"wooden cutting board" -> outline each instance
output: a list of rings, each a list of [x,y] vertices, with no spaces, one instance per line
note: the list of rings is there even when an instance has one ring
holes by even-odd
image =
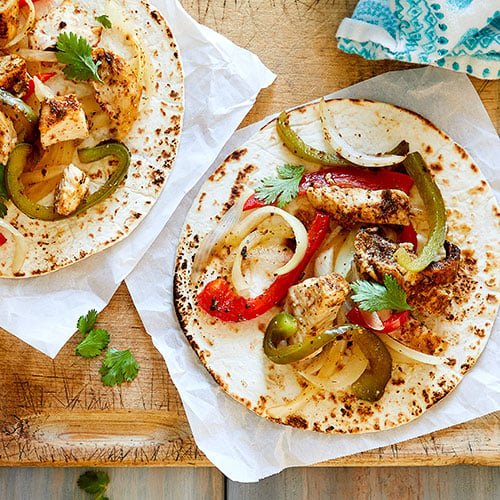
[[[96,466],[111,465],[206,466],[210,463],[195,445],[177,392],[169,378],[164,362],[144,330],[126,288],[123,284],[102,315],[99,324],[112,333],[114,347],[119,349],[132,348],[141,368],[139,376],[133,383],[116,388],[103,387],[98,374],[99,360],[85,360],[73,355],[79,336],[74,336],[53,361],[0,329],[0,465],[67,465]],[[387,61],[370,62],[342,53],[335,48],[334,34],[341,19],[352,12],[356,0],[185,0],[182,5],[198,20],[225,35],[238,44],[256,53],[278,76],[274,85],[263,92],[243,124],[248,124],[279,110],[299,104],[387,71],[411,67],[404,64]],[[462,463],[500,465],[499,415],[496,414],[407,442],[328,462],[331,466],[402,465],[442,465]],[[472,80],[498,130],[500,122],[500,82]]]

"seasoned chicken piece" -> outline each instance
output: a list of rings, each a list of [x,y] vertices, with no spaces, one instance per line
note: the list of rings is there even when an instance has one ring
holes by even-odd
[[[447,343],[435,334],[420,321],[412,317],[411,316],[401,328],[390,333],[389,335],[396,340],[410,348],[429,355],[439,354],[445,350]]]
[[[58,214],[66,216],[69,215],[76,210],[88,191],[89,185],[89,180],[84,172],[74,165],[70,164],[64,169],[62,178],[57,187],[55,193],[55,208]]]
[[[407,294],[408,303],[419,310],[433,314],[443,314],[453,299],[452,291],[445,286],[456,279],[460,264],[460,249],[446,240],[444,245],[446,253],[446,258],[433,262],[422,271],[417,273],[409,272],[396,262],[394,254],[400,245],[389,241],[377,234],[375,229],[365,229],[359,231],[354,241],[355,259],[359,272],[379,282],[383,282],[384,276],[388,274],[394,277]],[[409,250],[409,244],[402,244]]]
[[[29,41],[31,49],[45,50],[56,46],[59,34],[65,32],[72,32],[81,37],[85,38],[91,46],[97,46],[100,40],[103,27],[96,20],[93,14],[90,13],[70,0],[66,0],[58,7],[51,10],[45,15],[39,19],[29,36]]]
[[[4,0],[0,2],[0,47],[4,46],[15,37],[18,27],[19,5],[19,0]]]
[[[110,51],[100,48],[93,50],[93,57],[95,61],[101,63],[98,72],[103,82],[91,81],[95,91],[96,100],[103,111],[107,113],[113,121],[116,128],[116,136],[120,138],[126,136],[132,127],[138,115],[142,89],[134,69],[121,57]]]
[[[83,109],[76,96],[71,94],[71,95],[53,97],[47,99],[42,103],[39,126],[41,143],[44,149],[59,142],[86,138],[89,134],[86,117]]]
[[[27,72],[27,68],[26,61],[20,57],[14,55],[0,56],[0,88],[2,88],[13,94],[22,95],[26,90],[29,78]]]
[[[335,273],[323,276],[311,278],[305,280],[291,287],[288,291],[285,303],[285,310],[294,315],[297,319],[299,323],[299,332],[314,335],[331,326],[336,317],[341,306],[348,296],[350,292],[350,287],[347,281],[343,277]]]
[[[402,191],[390,189],[380,190],[369,190],[357,188],[342,188],[336,185],[331,176],[326,175],[326,185],[313,185],[307,189],[307,197],[309,201],[315,208],[323,210],[329,213],[342,225],[351,226],[356,223],[409,225],[410,203],[409,197]]]
[[[0,111],[0,164],[6,165],[10,155],[16,144],[17,139],[17,135],[12,122],[4,113]]]

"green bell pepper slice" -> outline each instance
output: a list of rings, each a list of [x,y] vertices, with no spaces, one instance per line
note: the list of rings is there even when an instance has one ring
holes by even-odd
[[[10,107],[21,113],[25,118],[27,122],[27,126],[24,135],[25,138],[29,138],[33,137],[38,121],[38,116],[32,108],[21,99],[6,91],[0,88],[0,103]]]
[[[24,189],[20,177],[33,151],[33,145],[26,143],[18,144],[11,154],[7,165],[5,179],[7,190],[12,201],[17,208],[30,218],[48,221],[54,221],[80,214],[107,198],[116,190],[127,174],[130,163],[130,154],[126,146],[118,142],[107,142],[94,147],[82,149],[77,152],[82,163],[90,163],[109,156],[115,156],[118,160],[118,166],[102,187],[87,197],[83,199],[76,211],[65,217],[56,212],[54,206],[46,207],[29,199],[24,193]]]
[[[305,143],[300,137],[291,127],[289,123],[287,112],[282,112],[277,119],[277,131],[279,136],[287,148],[294,154],[300,158],[311,162],[323,165],[336,166],[346,166],[354,164],[334,153],[329,153],[315,148]],[[405,156],[409,150],[409,144],[403,140],[396,147],[384,154],[391,154]]]
[[[286,341],[295,334],[298,328],[298,324],[295,318],[289,313],[282,312],[272,318],[266,330],[263,343],[264,352],[271,361],[277,364],[289,364],[303,359],[312,354],[328,343],[333,341],[340,335],[359,329],[357,325],[344,325],[326,330],[315,336],[307,335],[301,342],[294,344],[280,345],[281,341]]]
[[[447,220],[445,204],[441,193],[419,152],[415,152],[408,155],[403,162],[407,172],[413,179],[426,208],[430,231],[430,237],[418,256],[413,256],[405,248],[399,248],[395,254],[396,262],[409,271],[414,272],[419,272],[423,270],[435,259],[439,252],[443,247],[447,230]]]

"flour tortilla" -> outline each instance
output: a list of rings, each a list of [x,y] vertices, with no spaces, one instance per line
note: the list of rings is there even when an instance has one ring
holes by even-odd
[[[183,73],[178,49],[172,33],[167,23],[160,13],[143,0],[72,0],[73,4],[78,5],[98,16],[117,8],[123,11],[125,25],[134,29],[145,53],[148,68],[144,79],[145,83],[138,118],[128,136],[122,139],[131,152],[132,158],[127,178],[114,194],[81,215],[55,222],[46,222],[28,218],[9,202],[9,212],[5,219],[25,235],[29,246],[26,260],[20,272],[13,276],[11,267],[14,245],[12,241],[2,247],[2,258],[0,262],[0,278],[26,278],[45,274],[63,268],[111,246],[128,236],[148,213],[158,198],[173,166],[180,137],[183,114]],[[103,30],[99,46],[112,50],[125,58],[132,64],[135,53],[122,34],[113,29]],[[108,160],[92,164],[90,172],[94,182],[94,189],[108,177],[111,166]],[[108,129],[99,129],[79,147],[92,146],[110,137]],[[60,0],[42,0],[36,4],[38,13],[44,13],[60,4]],[[60,78],[61,92],[75,90],[75,85]],[[78,165],[77,155],[72,162]]]
[[[188,340],[211,375],[228,394],[256,413],[271,420],[303,429],[331,433],[364,433],[392,428],[413,420],[449,393],[474,364],[485,346],[497,313],[499,273],[498,235],[499,213],[491,189],[470,156],[449,137],[424,118],[412,112],[389,104],[353,99],[339,99],[328,102],[343,136],[358,149],[373,153],[389,150],[403,139],[410,143],[410,151],[420,150],[442,191],[448,211],[448,239],[462,248],[461,278],[453,285],[458,301],[445,317],[427,317],[425,323],[450,344],[445,354],[446,363],[438,366],[401,364],[394,363],[391,379],[382,398],[374,403],[358,400],[352,394],[342,391],[332,394],[319,392],[300,409],[292,410],[277,418],[274,408],[291,400],[301,392],[300,378],[292,366],[274,364],[267,359],[262,348],[263,333],[269,321],[280,309],[276,308],[253,320],[236,324],[224,323],[208,315],[196,305],[196,295],[206,283],[218,276],[222,265],[217,261],[211,262],[201,284],[195,288],[190,282],[191,265],[201,241],[246,187],[254,189],[263,177],[276,175],[276,167],[284,163],[301,164],[312,170],[318,170],[320,166],[307,163],[291,154],[277,137],[274,119],[224,161],[206,182],[188,215],[179,243],[175,277],[175,305],[180,324]],[[307,143],[320,149],[328,149],[322,138],[317,103],[290,111],[290,120],[293,127]]]

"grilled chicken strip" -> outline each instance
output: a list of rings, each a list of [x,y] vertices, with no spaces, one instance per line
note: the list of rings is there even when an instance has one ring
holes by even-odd
[[[58,214],[66,216],[74,212],[78,207],[88,191],[89,185],[89,180],[85,173],[73,164],[70,164],[64,169],[62,178],[55,192],[55,207]]]
[[[420,321],[412,317],[411,316],[401,328],[390,333],[388,335],[410,348],[423,353],[431,355],[437,355],[444,351],[447,345],[448,344],[436,335]]]
[[[27,87],[29,78],[27,72],[27,68],[26,61],[20,57],[13,55],[8,55],[0,57],[0,87],[11,93],[19,95],[23,95]]]
[[[103,82],[91,81],[95,91],[95,98],[102,110],[108,114],[114,123],[116,130],[116,136],[119,138],[126,136],[132,127],[138,116],[140,101],[142,93],[142,88],[138,81],[137,75],[133,68],[121,57],[111,51],[98,48],[93,50],[93,57],[96,62],[100,62],[98,73]]]
[[[314,335],[331,326],[336,317],[341,306],[346,299],[350,292],[350,288],[349,284],[343,277],[335,273],[323,276],[311,278],[305,280],[291,287],[288,291],[285,303],[285,310],[295,316],[299,323],[299,332]]]
[[[359,271],[377,281],[382,282],[386,274],[393,276],[407,294],[407,300],[410,305],[421,311],[433,314],[441,314],[445,312],[452,299],[452,292],[444,286],[453,282],[458,274],[460,263],[460,248],[445,240],[446,257],[436,262],[431,263],[427,268],[418,273],[409,272],[397,263],[393,255],[399,247],[397,243],[390,242],[376,233],[377,229],[363,229],[358,232],[354,243],[355,261]],[[409,244],[402,244],[409,250]]]
[[[75,95],[70,94],[65,96],[58,96],[46,99],[41,106],[41,110],[39,126],[40,134],[40,140],[43,148],[47,148],[51,145],[59,142],[86,138],[89,134],[86,117],[83,109]]]
[[[326,175],[326,185],[315,185],[307,188],[307,197],[309,201],[315,208],[323,210],[329,213],[342,225],[351,226],[356,223],[409,225],[410,203],[409,197],[403,191],[390,189],[382,190],[369,190],[357,188],[342,188],[336,185],[331,176]]]
[[[17,139],[17,135],[12,122],[4,113],[0,111],[0,164],[6,165],[8,161],[10,154],[14,148],[16,144]]]
[[[29,36],[29,44],[32,49],[41,50],[45,50],[56,46],[59,34],[65,32],[72,32],[86,39],[91,46],[97,46],[100,40],[103,28],[91,13],[69,0],[65,0],[59,7],[52,9],[45,15],[39,19]]]
[[[5,46],[9,41],[15,37],[18,27],[19,5],[19,0],[6,0],[1,2],[0,3],[0,47]]]

